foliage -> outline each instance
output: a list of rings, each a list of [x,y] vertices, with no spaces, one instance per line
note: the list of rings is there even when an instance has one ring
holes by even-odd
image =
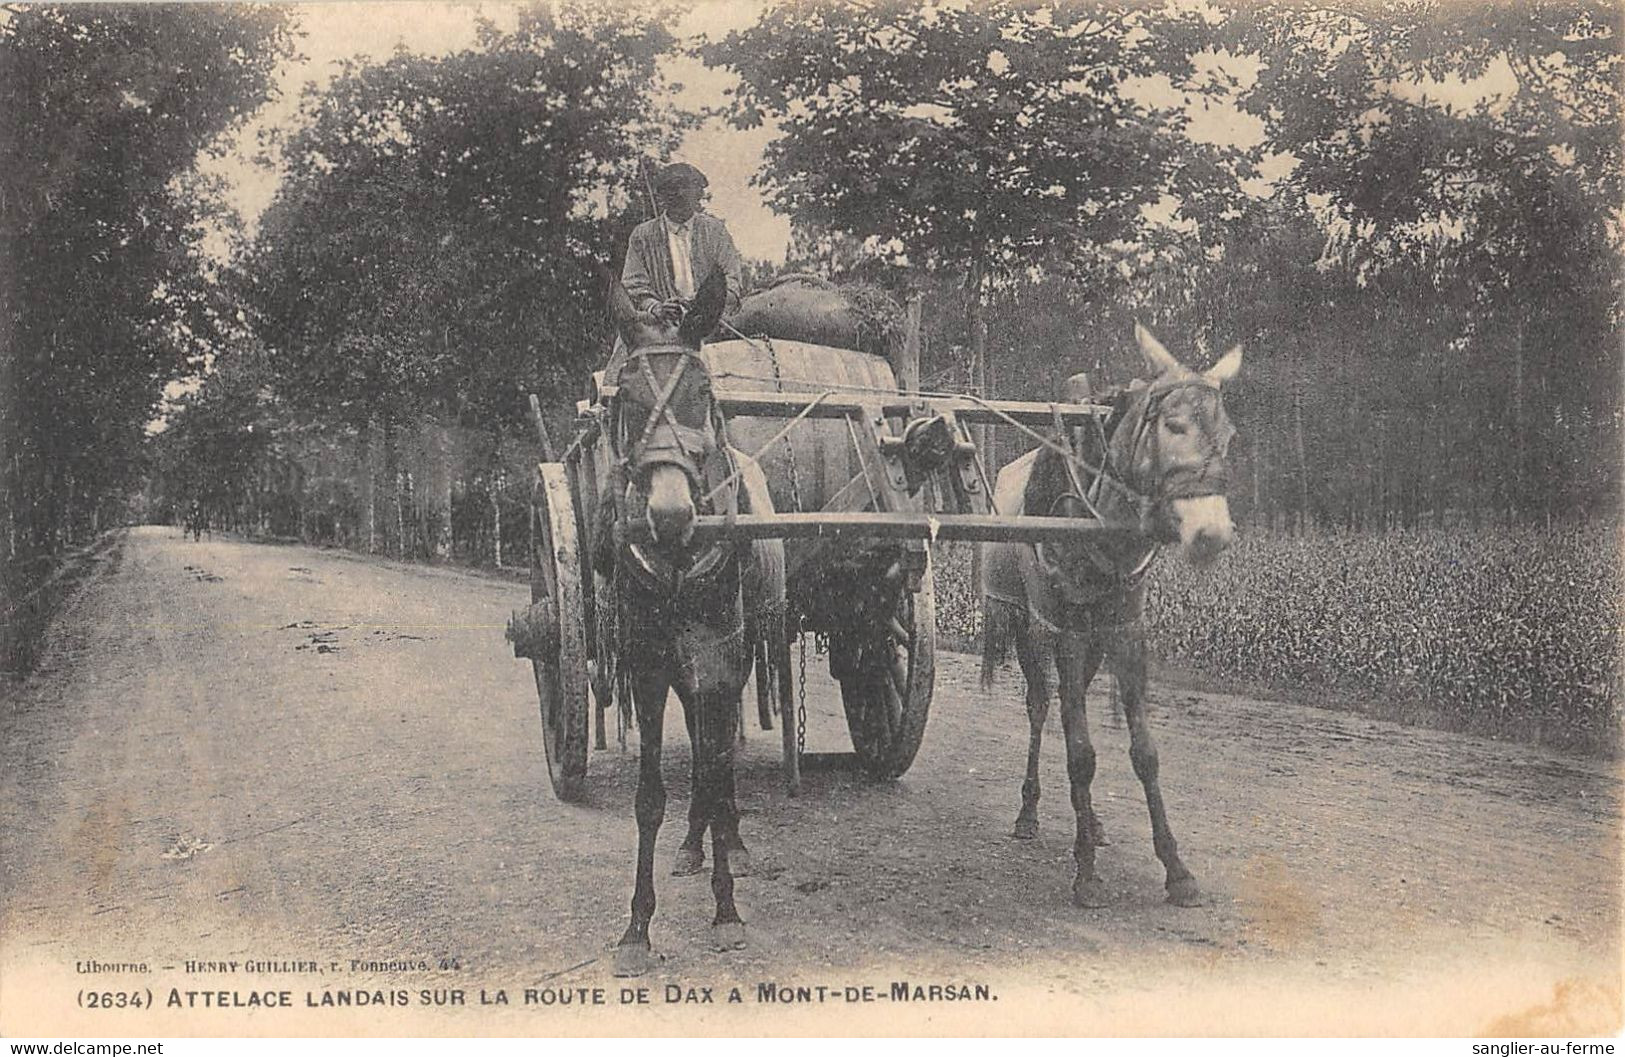
[[[1087,369],[1102,386],[1132,375],[1131,322],[1143,320],[1197,365],[1240,342],[1250,355],[1235,394],[1237,509],[1296,527],[1442,523],[1464,513],[1539,519],[1605,511],[1618,503],[1621,200],[1620,41],[1612,7],[1584,0],[1458,6],[1421,0],[1330,7],[1305,0],[1224,3],[1180,14],[1093,4],[973,5],[970,11],[810,0],[773,7],[758,25],[704,49],[708,60],[733,65],[745,82],[730,113],[741,124],[771,117],[781,129],[760,178],[771,199],[793,214],[797,254],[851,274],[880,255],[915,267],[868,276],[927,291],[921,372],[932,388],[989,389],[1005,396],[1050,397],[1068,374]],[[1069,216],[1075,194],[1046,198],[1028,158],[1068,159],[1078,195],[1118,187],[1145,208]],[[1194,142],[1190,114],[1240,107],[1232,131],[1255,119],[1261,139],[1245,155]],[[1056,110],[1042,89],[1063,65],[1101,62],[1101,78]],[[1003,277],[976,283],[978,253]],[[1239,184],[1267,160],[1276,179]],[[1075,25],[1090,25],[1080,46],[1064,36]]]
[[[1600,488],[1606,506],[1618,472],[1618,356],[1623,303],[1618,257],[1622,247],[1621,46],[1616,5],[1585,0],[1459,5],[1420,0],[1332,9],[1295,0],[1230,6],[1220,40],[1259,63],[1257,77],[1236,99],[1263,122],[1268,149],[1294,159],[1294,168],[1278,189],[1285,209],[1314,218],[1324,233],[1316,269],[1347,276],[1330,295],[1311,299],[1298,344],[1325,347],[1323,316],[1361,339],[1357,353],[1386,356],[1384,344],[1425,371],[1461,352],[1454,365],[1494,381],[1487,406],[1446,398],[1468,447],[1490,454],[1495,503],[1527,514],[1567,510]],[[1295,357],[1311,372],[1306,350]]]
[[[274,93],[272,72],[294,48],[287,11],[270,5],[9,5],[0,24],[0,136],[8,155],[0,171],[0,243],[7,257],[0,282],[0,509],[8,516],[0,572],[7,599],[25,599],[49,557],[121,513],[126,491],[141,468],[142,431],[157,409],[165,385],[203,362],[228,312],[200,249],[208,220],[221,221],[218,188],[196,177],[193,162]]]
[[[1223,153],[1182,138],[1183,114],[1144,103],[1121,90],[1128,78],[1192,76],[1190,55],[1201,47],[1206,24],[1197,14],[1132,6],[992,2],[952,7],[836,0],[800,0],[771,7],[756,24],[701,49],[707,62],[732,68],[742,80],[728,116],[742,128],[773,118],[781,132],[769,147],[760,180],[771,203],[804,225],[896,245],[915,267],[1012,273],[1042,262],[1066,268],[1078,253],[1135,234],[1142,208],[1168,194],[1195,205],[1211,187],[1236,187]]]
[[[1145,614],[1154,653],[1197,671],[1283,689],[1332,688],[1411,704],[1391,709],[1404,717],[1427,709],[1455,724],[1487,733],[1529,735],[1572,744],[1613,745],[1625,718],[1625,693],[1619,670],[1619,631],[1625,612],[1617,527],[1585,522],[1547,531],[1528,528],[1397,531],[1382,534],[1244,535],[1214,568],[1200,571],[1167,555],[1154,566]],[[937,562],[939,628],[962,643],[980,632],[980,598],[967,582],[968,561]]]
[[[11,473],[7,492],[29,549],[52,549],[57,534],[74,530],[58,522],[60,491],[71,478],[83,508],[114,492],[136,467],[141,429],[156,409],[164,384],[202,360],[218,319],[217,302],[198,248],[212,188],[189,177],[195,158],[272,94],[271,71],[293,49],[286,11],[254,5],[126,6],[14,7],[0,26],[0,135],[8,147],[8,163],[0,169],[0,240],[9,256],[0,303],[8,329],[3,380],[8,395],[0,435]]]
[[[592,265],[610,240],[604,213],[624,210],[643,155],[667,151],[685,122],[669,105],[657,61],[676,44],[664,23],[670,12],[592,0],[526,7],[512,33],[484,24],[476,47],[439,59],[401,53],[380,64],[348,63],[329,89],[306,94],[303,126],[282,144],[284,179],[242,271],[242,291],[259,337],[270,349],[279,392],[300,407],[340,415],[356,426],[431,412],[445,419],[487,423],[523,421],[526,391],[541,391],[555,404],[570,406],[584,370],[603,355],[602,293]]]
[[[1153,635],[1165,652],[1221,674],[1300,685],[1323,683],[1371,693],[1416,692],[1448,713],[1485,719],[1490,729],[1508,730],[1527,723],[1556,735],[1618,737],[1624,704],[1617,665],[1622,611],[1618,533],[1609,526],[1588,523],[1548,531],[1533,529],[1457,530],[1298,538],[1245,537],[1213,577],[1198,576],[1188,567],[1168,562],[1159,572],[1151,602]]]

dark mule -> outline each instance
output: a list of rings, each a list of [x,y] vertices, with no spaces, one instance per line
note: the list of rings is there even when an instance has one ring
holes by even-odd
[[[1146,573],[1160,545],[1177,543],[1189,561],[1206,564],[1230,545],[1233,533],[1226,497],[1226,451],[1233,432],[1223,407],[1219,388],[1237,375],[1242,361],[1239,346],[1201,375],[1185,369],[1144,329],[1136,325],[1136,338],[1154,377],[1114,395],[1114,412],[1101,428],[1076,430],[1069,457],[1047,447],[1030,452],[1000,471],[994,499],[998,512],[1060,517],[1095,517],[1128,530],[1075,544],[984,544],[984,687],[1013,639],[1025,680],[1031,739],[1015,837],[1036,837],[1039,790],[1038,761],[1053,672],[1057,676],[1073,806],[1076,816],[1074,902],[1096,908],[1109,902],[1095,867],[1095,847],[1105,842],[1090,802],[1097,757],[1087,730],[1084,693],[1105,658],[1117,677],[1129,732],[1131,763],[1146,792],[1155,851],[1165,868],[1168,900],[1182,906],[1199,905],[1198,883],[1179,857],[1158,784],[1158,759],[1147,717],[1145,636],[1142,615]]]
[[[668,689],[677,691],[692,744],[693,779],[689,832],[679,855],[679,872],[693,872],[703,861],[702,837],[709,827],[713,843],[712,887],[716,905],[712,934],[720,950],[744,946],[744,927],[734,902],[734,868],[745,860],[735,799],[733,758],[741,693],[753,665],[744,589],[749,578],[762,575],[754,554],[778,546],[696,545],[691,541],[696,513],[771,512],[764,481],[754,466],[743,467],[729,448],[700,345],[719,320],[726,291],[720,272],[707,279],[680,325],[672,328],[637,310],[618,283],[612,284],[610,305],[626,351],[616,376],[609,428],[615,466],[602,498],[595,540],[594,566],[611,584],[623,685],[629,685],[640,735],[640,766],[635,805],[639,839],[631,921],[618,946],[614,972],[622,977],[643,974],[655,964],[647,931],[655,909],[654,851],[667,800],[660,767]],[[784,595],[780,551],[777,594]]]

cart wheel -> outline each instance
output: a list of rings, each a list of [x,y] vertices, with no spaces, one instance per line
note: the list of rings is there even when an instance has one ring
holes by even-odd
[[[565,466],[560,463],[542,463],[532,505],[532,602],[549,606],[557,621],[556,644],[550,641],[544,649],[545,657],[532,659],[540,705],[547,762],[554,792],[561,801],[580,801],[584,795],[588,739],[588,675],[581,549],[578,542],[577,523]]]
[[[843,704],[852,740],[861,767],[875,779],[899,777],[909,768],[919,748],[927,720],[934,682],[935,609],[932,573],[928,565],[918,592],[901,591],[893,607],[869,628],[857,633],[868,640],[859,646],[860,653],[878,649],[883,656],[860,664],[860,671],[840,679]]]

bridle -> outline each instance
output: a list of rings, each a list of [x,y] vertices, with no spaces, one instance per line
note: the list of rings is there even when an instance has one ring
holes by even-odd
[[[1233,430],[1223,416],[1219,398],[1219,385],[1200,375],[1155,382],[1148,388],[1129,448],[1128,461],[1122,484],[1133,493],[1143,512],[1174,500],[1224,494],[1228,490],[1229,476],[1225,453],[1230,437],[1224,434],[1206,451],[1200,465],[1172,467],[1159,474],[1149,487],[1135,480],[1142,465],[1157,466],[1160,462],[1160,432],[1154,428],[1160,422],[1165,401],[1173,393],[1192,389],[1211,394],[1218,409],[1218,419],[1223,428],[1233,435]],[[1148,459],[1141,455],[1149,439],[1151,447]],[[1108,446],[1107,471],[1111,470]]]
[[[1155,381],[1143,390],[1132,390],[1122,395],[1131,397],[1109,422],[1094,419],[1102,465],[1094,467],[1069,449],[1058,450],[1071,487],[1053,500],[1049,514],[1058,515],[1070,499],[1104,524],[1111,524],[1100,512],[1107,486],[1115,490],[1135,508],[1137,533],[1149,542],[1127,571],[1095,544],[1084,543],[1078,547],[1101,574],[1116,586],[1133,586],[1149,569],[1158,551],[1154,526],[1157,513],[1173,500],[1225,494],[1230,480],[1225,453],[1230,436],[1221,434],[1196,466],[1175,466],[1146,479],[1146,468],[1160,465],[1161,432],[1157,429],[1166,399],[1176,392],[1193,389],[1211,393],[1217,403],[1220,386],[1200,374]],[[1121,461],[1113,455],[1112,440],[1125,425],[1133,431]],[[1048,557],[1047,548],[1043,544],[1034,545],[1040,561],[1055,570],[1062,566]],[[1233,430],[1223,416],[1222,404],[1216,408],[1219,425],[1231,435]],[[1093,474],[1086,487],[1080,470]]]
[[[711,580],[738,551],[726,537],[696,553],[644,545],[629,539],[624,528],[638,512],[637,481],[656,466],[671,465],[683,471],[698,513],[738,514],[739,496],[733,458],[726,439],[726,423],[715,400],[710,369],[697,349],[676,343],[645,346],[627,352],[611,403],[611,439],[615,460],[612,473],[612,493],[616,507],[616,550],[635,577],[647,587],[675,596],[698,583]],[[702,392],[706,406],[704,426],[680,421],[672,402],[686,384]],[[643,410],[643,405],[628,394],[639,383],[653,396],[640,423],[633,412]]]

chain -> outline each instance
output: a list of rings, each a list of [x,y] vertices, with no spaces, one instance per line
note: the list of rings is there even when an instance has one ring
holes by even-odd
[[[797,702],[797,761],[805,754],[806,702],[806,639],[799,614],[796,625],[799,662]]]
[[[799,659],[796,722],[797,761],[805,754],[806,707],[806,649],[805,630],[802,624],[802,616],[798,613],[796,617],[797,642]],[[802,512],[798,468],[795,449],[786,429],[784,435],[794,511]],[[775,348],[770,338],[763,336],[762,341],[768,353],[776,391],[781,393],[785,392],[780,364]]]
[[[794,510],[799,513],[803,510],[800,494],[798,469],[794,446],[787,433],[783,439],[788,458],[788,465]],[[763,341],[767,349],[773,372],[773,379],[777,392],[784,393],[784,387],[780,365],[775,348],[770,338],[764,337]]]

